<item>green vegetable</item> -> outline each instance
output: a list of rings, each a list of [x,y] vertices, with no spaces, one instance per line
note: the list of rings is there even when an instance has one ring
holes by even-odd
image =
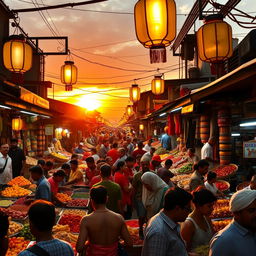
[[[166,154],[168,151],[162,147],[160,147],[155,151],[155,155],[159,155]]]
[[[34,241],[37,239],[31,234],[29,224],[24,224],[23,228],[20,232],[19,235],[20,237],[24,237],[26,239],[24,240]]]
[[[200,255],[201,256],[208,256],[209,252],[209,245],[202,245],[198,247],[193,251],[196,253]]]
[[[192,170],[193,164],[191,163],[189,163],[183,166],[176,171],[179,173],[185,173],[193,171]]]

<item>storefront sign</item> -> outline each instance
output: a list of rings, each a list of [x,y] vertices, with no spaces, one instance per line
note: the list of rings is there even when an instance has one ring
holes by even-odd
[[[21,91],[20,99],[22,99],[22,100],[35,105],[46,109],[49,109],[49,101],[48,101],[41,97],[37,95],[22,87],[20,87]]]
[[[248,141],[243,143],[243,154],[244,158],[256,158],[256,141],[254,140],[252,141]]]
[[[53,135],[54,133],[53,134],[54,128],[52,124],[49,124],[45,126],[45,135]]]
[[[194,104],[192,104],[182,107],[181,113],[184,114],[193,112],[194,108]]]

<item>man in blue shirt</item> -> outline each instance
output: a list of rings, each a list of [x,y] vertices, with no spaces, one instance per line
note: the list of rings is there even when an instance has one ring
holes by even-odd
[[[209,256],[249,256],[256,255],[256,190],[242,190],[235,193],[232,197],[230,201],[230,209],[234,216],[234,221],[229,225],[215,235],[211,242]]]
[[[165,134],[163,134],[161,140],[161,144],[164,149],[169,150],[171,149],[171,138],[168,134],[168,127],[165,127],[164,130]]]
[[[164,209],[153,217],[151,218],[145,231],[145,238],[142,252],[141,256],[188,256],[186,246],[183,240],[180,235],[180,227],[179,222],[184,222],[191,210],[190,204],[192,199],[192,195],[184,190],[180,188],[170,188],[166,193],[164,199]]]
[[[35,181],[37,182],[37,186],[35,194],[35,199],[41,199],[49,201],[51,201],[51,190],[50,185],[48,181],[43,174],[43,169],[40,167],[42,166],[36,165],[38,166],[31,167],[29,170],[31,174],[31,178]]]

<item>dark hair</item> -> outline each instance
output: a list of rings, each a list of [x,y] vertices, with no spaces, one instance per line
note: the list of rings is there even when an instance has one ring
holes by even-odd
[[[29,172],[34,173],[36,173],[40,175],[43,175],[43,170],[41,166],[37,165],[32,167],[29,169]]]
[[[155,152],[156,150],[156,148],[155,147],[151,147],[150,150],[151,151]]]
[[[51,161],[47,161],[45,165],[49,167],[52,167],[53,166],[53,162]]]
[[[66,176],[64,170],[60,169],[61,170],[56,170],[58,171],[54,172],[53,176],[55,177],[59,176],[57,177],[65,177]]]
[[[198,188],[192,192],[193,198],[193,203],[197,205],[202,206],[208,203],[211,203],[216,201],[217,199],[213,194],[213,193],[208,190],[204,188],[200,188],[200,187]]]
[[[91,148],[91,152],[93,152],[97,153],[97,149],[95,148]]]
[[[41,159],[40,158],[37,162],[37,165],[45,166],[45,160]]]
[[[172,166],[173,162],[171,159],[167,159],[165,162],[165,165],[169,165]]]
[[[101,176],[106,178],[110,176],[111,174],[111,166],[107,164],[103,164],[100,168]]]
[[[195,153],[195,149],[193,148],[189,148],[187,149],[193,153]]]
[[[112,144],[112,148],[117,148],[118,146],[118,142],[117,144],[116,142]]]
[[[55,223],[56,214],[54,205],[50,202],[43,200],[37,200],[31,205],[28,211],[29,220],[35,227],[38,231],[43,232],[47,232],[51,231]]]
[[[97,204],[105,204],[107,200],[107,191],[105,187],[101,186],[98,186],[91,188],[90,193],[90,198]]]
[[[125,161],[126,162],[135,162],[136,161],[134,157],[130,156],[128,156]]]
[[[7,235],[9,227],[9,222],[8,217],[4,212],[0,212],[0,228],[1,226],[0,231],[0,238],[4,238]]]
[[[9,141],[12,143],[13,142],[18,143],[18,139],[14,138],[13,138]]]
[[[180,206],[182,208],[188,204],[192,199],[192,195],[186,191],[180,188],[176,187],[177,188],[172,188],[168,189],[164,197],[164,210],[168,211],[169,210],[173,210],[176,206]]]
[[[116,166],[116,171],[122,170],[121,169],[125,164],[125,162],[123,161],[118,161],[117,165]]]
[[[194,164],[194,170],[199,170],[199,167],[204,168],[202,167],[209,166],[209,164],[207,160],[203,159],[201,160],[196,164]]]
[[[85,161],[87,162],[85,163],[95,163],[94,158],[93,157],[89,157],[88,158],[87,157]]]
[[[141,140],[138,144],[138,148],[143,148],[144,145],[142,141]]]
[[[71,168],[69,164],[65,163],[61,166],[61,169],[70,169]]]
[[[106,163],[106,160],[102,159],[100,159],[97,161],[97,165],[100,163]]]
[[[211,180],[216,178],[217,176],[217,174],[215,172],[209,171],[207,175],[207,180]]]
[[[78,167],[78,161],[76,160],[71,160],[70,163],[71,164],[77,165]]]
[[[72,154],[71,159],[74,158],[78,158],[78,154]]]

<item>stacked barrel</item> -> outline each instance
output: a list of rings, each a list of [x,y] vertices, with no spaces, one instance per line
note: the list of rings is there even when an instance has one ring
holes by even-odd
[[[45,140],[44,127],[45,126],[41,125],[39,127],[37,139],[37,154],[38,156],[42,156],[44,151],[45,145]]]
[[[220,164],[222,165],[226,165],[230,163],[231,161],[231,152],[232,148],[231,139],[231,123],[230,114],[228,110],[219,110],[218,113],[218,117],[219,137],[219,148]]]
[[[204,143],[208,142],[208,141],[210,134],[210,121],[209,116],[205,115],[201,115],[200,120],[200,136],[202,143]]]

